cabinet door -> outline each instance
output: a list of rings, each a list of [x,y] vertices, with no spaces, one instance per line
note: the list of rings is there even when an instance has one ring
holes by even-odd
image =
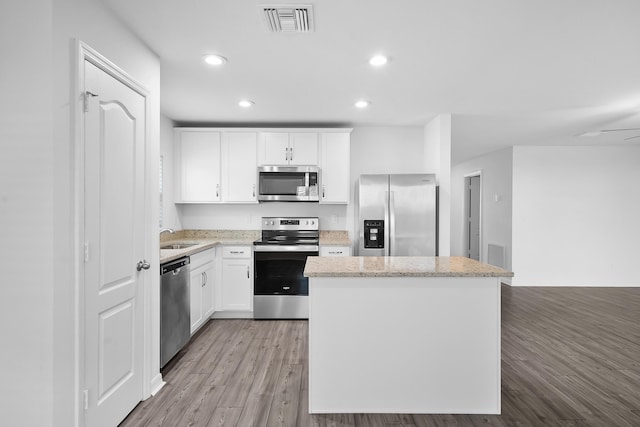
[[[285,132],[264,132],[260,134],[258,146],[259,146],[259,161],[261,165],[289,165],[289,134]]]
[[[320,203],[335,204],[349,203],[350,193],[350,133],[322,133],[320,150],[321,152],[321,159],[320,166],[321,174]]]
[[[220,162],[221,158],[220,143],[220,132],[184,130],[179,132],[178,151],[176,158],[178,162],[177,168],[180,172],[180,181],[179,185],[180,195],[178,202],[213,202],[220,201]]]
[[[224,202],[241,202],[250,203],[257,202],[256,192],[257,178],[257,132],[225,132],[223,135],[223,144],[222,148],[223,158],[223,187],[222,198]]]
[[[190,278],[190,308],[191,330],[191,335],[203,324],[202,299],[202,291],[204,267],[199,267],[191,271]]]
[[[319,251],[319,256],[350,256],[351,252],[351,248],[347,246],[320,246]]]
[[[253,298],[251,274],[251,259],[223,259],[222,281],[221,306],[222,310],[232,310],[251,311]]]
[[[212,262],[204,266],[202,289],[202,301],[201,308],[203,319],[203,323],[207,321],[210,318],[214,311],[215,280],[215,270],[214,263]]]
[[[289,134],[289,146],[290,154],[289,156],[291,165],[318,165],[318,133],[314,132],[297,132]]]

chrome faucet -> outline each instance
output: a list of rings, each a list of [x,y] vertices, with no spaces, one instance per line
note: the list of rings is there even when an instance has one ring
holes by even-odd
[[[160,233],[160,235],[165,232],[168,232],[172,234],[176,232],[173,229],[169,228],[164,228],[162,229],[161,229],[159,233]]]

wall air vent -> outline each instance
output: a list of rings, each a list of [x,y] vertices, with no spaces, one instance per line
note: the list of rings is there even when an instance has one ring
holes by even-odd
[[[314,31],[313,10],[312,5],[302,5],[298,4],[292,5],[287,5],[279,4],[277,5],[263,5],[259,6],[264,21],[269,31],[281,33],[290,33],[309,32]]]

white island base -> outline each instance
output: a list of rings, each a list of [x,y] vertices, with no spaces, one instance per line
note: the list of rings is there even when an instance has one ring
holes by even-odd
[[[309,413],[398,413],[499,414],[501,386],[500,357],[500,279],[496,277],[309,277]]]

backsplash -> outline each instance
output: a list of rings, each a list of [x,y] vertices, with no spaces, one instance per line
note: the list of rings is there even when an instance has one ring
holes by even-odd
[[[312,203],[286,203],[274,202],[272,203],[225,205],[188,204],[178,205],[178,212],[182,229],[223,230],[261,230],[261,218],[269,216],[280,217],[292,216],[297,217],[307,216],[318,217],[321,230],[347,230],[347,205],[324,205]]]

